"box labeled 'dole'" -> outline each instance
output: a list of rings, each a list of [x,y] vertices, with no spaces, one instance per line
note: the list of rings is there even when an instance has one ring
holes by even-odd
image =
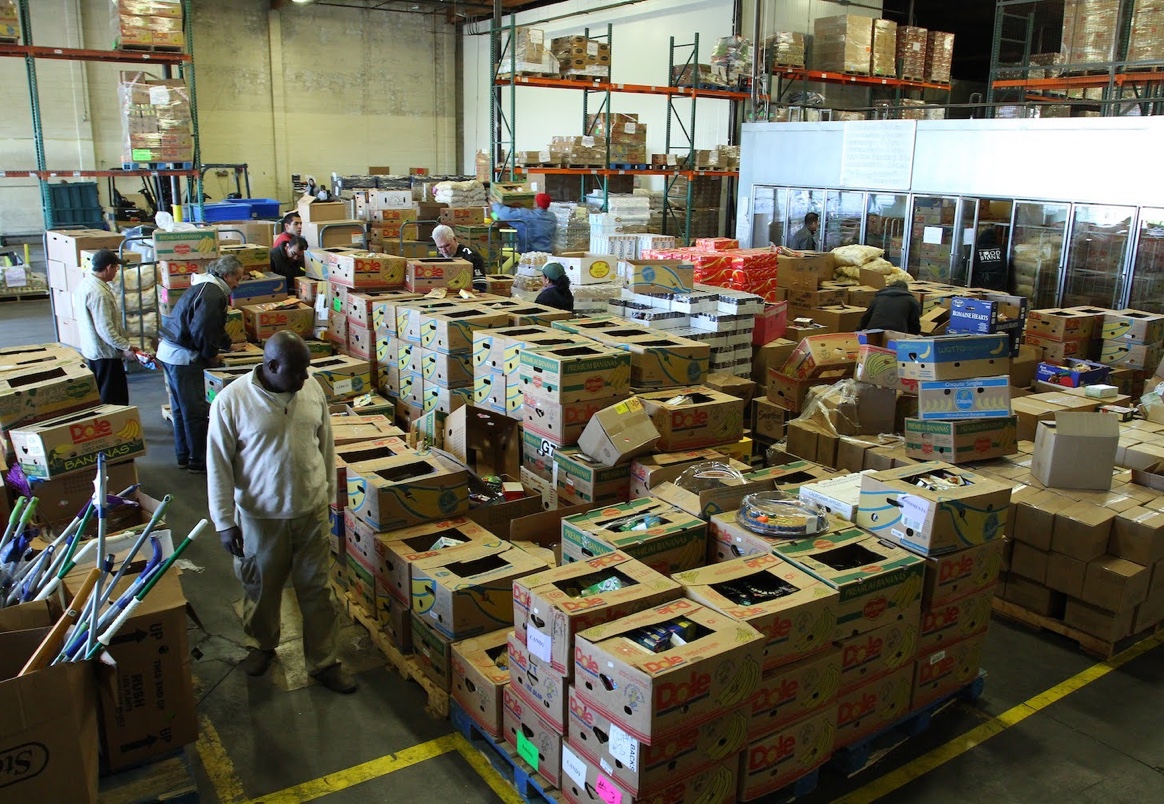
[[[145,454],[146,449],[138,408],[131,406],[103,405],[92,409],[70,414],[12,430],[10,434],[20,467],[26,476],[33,479],[54,478],[83,471],[95,465],[99,454],[104,454],[110,461],[120,461]]]
[[[466,471],[448,469],[434,458],[419,455],[407,455],[350,465],[348,469],[348,508],[358,517],[380,532],[403,528],[429,521],[461,515],[468,511],[468,480]]]
[[[616,551],[628,554],[665,576],[704,564],[706,553],[706,522],[655,499],[645,498],[567,517],[562,520],[562,562],[584,561]]]
[[[503,692],[511,681],[506,662],[498,663],[500,658],[507,656],[508,629],[499,631],[462,641],[453,645],[451,653],[452,676],[451,681],[451,695],[476,724],[496,739],[502,739],[503,711]]]
[[[659,433],[658,448],[667,451],[693,449],[738,441],[743,435],[744,400],[701,386],[640,394],[639,398]]]

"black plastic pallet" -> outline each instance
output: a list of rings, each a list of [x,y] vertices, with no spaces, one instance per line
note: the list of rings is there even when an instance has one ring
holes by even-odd
[[[450,720],[453,726],[472,746],[483,754],[497,771],[512,785],[526,804],[565,804],[557,789],[531,769],[524,761],[514,755],[507,745],[498,742],[482,730],[456,702],[450,699]]]
[[[918,736],[930,727],[933,716],[946,707],[959,700],[971,703],[976,702],[983,692],[986,674],[980,670],[978,676],[969,684],[959,688],[912,712],[873,734],[845,747],[835,750],[828,766],[847,776],[852,776],[873,765],[891,751],[909,739]]]
[[[122,162],[122,169],[127,171],[136,170],[192,170],[194,166],[194,162],[177,162],[173,163],[159,162]]]
[[[815,792],[819,783],[820,768],[817,768],[783,788],[773,792],[764,794],[758,798],[749,800],[763,804],[789,804],[804,798]]]

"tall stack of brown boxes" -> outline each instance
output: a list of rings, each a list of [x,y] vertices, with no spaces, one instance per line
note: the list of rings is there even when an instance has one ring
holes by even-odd
[[[1102,344],[1100,354],[1100,362],[1113,367],[1131,369],[1133,373],[1133,383],[1130,393],[1137,398],[1142,392],[1144,382],[1164,356],[1164,315],[1129,309],[1106,312],[1102,325]]]
[[[876,76],[897,77],[897,34],[898,26],[896,22],[883,19],[873,19],[870,75]]]
[[[611,50],[609,43],[590,40],[586,36],[574,35],[554,38],[551,42],[551,52],[558,59],[560,74],[565,77],[610,78]]]
[[[896,44],[896,60],[900,65],[900,73],[898,77],[907,80],[924,81],[926,77],[927,29],[910,26],[899,26],[897,31]]]
[[[830,72],[869,75],[873,40],[873,21],[869,17],[854,15],[842,15],[831,17],[820,17],[814,20],[813,64],[815,69]]]
[[[946,84],[950,83],[953,51],[954,45],[954,34],[932,30],[927,32],[925,64],[925,80],[929,82]]]
[[[589,115],[587,121],[587,135],[608,140],[611,164],[645,164],[649,162],[646,149],[647,135],[647,125],[639,122],[636,114],[612,113],[609,118],[609,131],[607,127],[607,116],[603,114]]]
[[[62,342],[70,346],[80,347],[80,339],[72,297],[79,288],[85,273],[82,267],[82,252],[106,248],[117,251],[124,237],[120,234],[99,230],[51,230],[45,232],[45,253],[48,279],[58,336]]]

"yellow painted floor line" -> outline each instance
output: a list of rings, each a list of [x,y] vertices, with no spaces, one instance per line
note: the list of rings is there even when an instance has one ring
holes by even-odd
[[[196,748],[202,764],[215,790],[220,804],[232,804],[245,798],[243,786],[215,728],[208,717],[204,715],[200,717],[200,733]]]
[[[295,804],[312,801],[328,795],[392,773],[458,749],[455,739],[458,735],[450,734],[337,772],[254,799],[248,804]]]
[[[1130,661],[1164,643],[1164,633],[1146,639],[1111,659],[1091,666],[1081,672],[919,757],[903,766],[836,800],[833,804],[867,804],[888,795],[916,779],[970,750],[1087,685],[1099,679]]]
[[[485,782],[504,804],[524,804],[523,800],[512,785],[505,778],[501,776],[486,757],[469,743],[460,733],[454,733],[456,749],[466,761]]]

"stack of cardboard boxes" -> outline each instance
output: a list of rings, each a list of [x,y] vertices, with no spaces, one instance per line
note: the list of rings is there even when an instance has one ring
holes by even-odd
[[[194,155],[190,95],[183,79],[159,79],[142,72],[121,72],[119,79],[118,91],[120,102],[122,129],[122,164],[160,163],[179,164],[190,163]]]
[[[137,0],[113,4],[111,18],[114,49],[171,50],[182,50],[185,46],[183,22],[183,3],[179,0]]]
[[[561,77],[596,78],[610,78],[611,50],[609,42],[596,41],[581,35],[574,35],[551,39],[550,51],[557,60]]]
[[[872,19],[864,16],[843,15],[832,17],[820,17],[814,20],[813,64],[815,69],[829,72],[868,75],[870,70],[873,39]]]
[[[77,326],[73,300],[85,275],[82,252],[103,249],[118,250],[123,239],[121,234],[100,230],[77,230],[49,231],[45,232],[45,254],[48,280],[58,336],[62,343],[75,347],[80,347],[80,337]]]

